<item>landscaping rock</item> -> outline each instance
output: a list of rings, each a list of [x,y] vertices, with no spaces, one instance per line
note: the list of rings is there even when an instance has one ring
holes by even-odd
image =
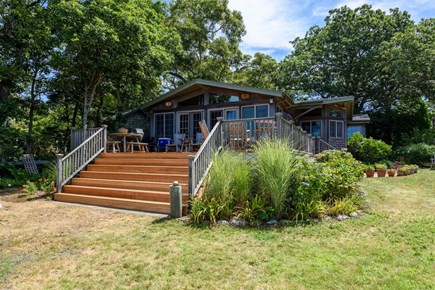
[[[219,220],[218,219],[217,224],[221,226],[225,225],[229,225],[229,222],[225,220]]]
[[[180,221],[181,221],[185,223],[189,223],[190,221],[190,217],[188,216],[183,216],[179,218],[176,219]]]
[[[349,215],[351,218],[355,218],[359,217],[358,213],[356,212],[354,212]]]
[[[332,217],[331,217],[327,215],[328,216],[323,217],[323,221],[328,221],[332,220]]]
[[[282,219],[284,220],[280,220],[279,223],[281,226],[287,226],[291,224],[291,220],[290,220]]]
[[[339,215],[335,218],[340,221],[347,219],[349,219],[349,216],[345,215]]]
[[[275,220],[269,220],[266,224],[270,226],[274,226],[278,224],[279,223]]]
[[[246,223],[244,220],[235,218],[234,216],[232,219],[231,217],[230,223],[235,226],[238,227],[243,227],[247,224]]]
[[[4,208],[4,207],[0,202],[0,210],[3,210]]]

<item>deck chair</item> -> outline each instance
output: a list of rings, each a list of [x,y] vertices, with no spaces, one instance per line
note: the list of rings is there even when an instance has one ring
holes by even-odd
[[[431,163],[430,170],[432,170],[435,166],[435,154],[432,159],[431,157]]]
[[[201,133],[198,133],[196,138],[197,142],[193,144],[190,144],[190,146],[194,151],[199,149],[202,145],[202,143],[206,140],[209,135],[209,130],[206,124],[205,120],[201,120],[203,121],[199,121],[199,125]],[[198,137],[201,136],[201,138]],[[200,140],[201,139],[203,140]]]
[[[227,141],[230,148],[245,148],[246,146],[250,141],[249,131],[247,130],[246,126],[246,122],[237,122],[235,123],[230,123],[229,126],[228,137]]]

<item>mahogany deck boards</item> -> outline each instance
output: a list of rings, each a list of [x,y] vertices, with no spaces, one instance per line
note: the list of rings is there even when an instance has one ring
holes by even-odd
[[[177,153],[104,153],[98,158],[94,160],[94,164],[89,164],[86,170],[81,171],[79,177],[73,178],[71,185],[64,186],[61,193],[55,193],[55,200],[59,201],[109,207],[169,214],[170,209],[169,198],[169,188],[173,181],[178,181],[182,187],[183,193],[183,212],[187,210],[188,197],[187,193],[188,183],[188,158],[193,153]]]

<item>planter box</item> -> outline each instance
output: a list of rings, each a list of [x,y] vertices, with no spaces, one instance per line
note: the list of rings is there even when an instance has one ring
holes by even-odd
[[[377,169],[379,170],[376,170],[378,178],[379,177],[385,177],[386,175],[386,170],[382,169]]]

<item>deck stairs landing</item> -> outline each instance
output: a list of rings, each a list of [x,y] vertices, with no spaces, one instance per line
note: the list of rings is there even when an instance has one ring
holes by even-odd
[[[55,193],[55,200],[58,201],[117,208],[143,211],[166,214],[170,214],[170,204],[169,187],[173,181],[178,181],[182,187],[183,193],[183,212],[187,212],[188,194],[188,156],[193,153],[175,152],[173,153],[102,153],[100,157],[96,158],[93,163],[88,165],[86,169],[80,172],[79,177],[73,178],[70,185],[65,185],[60,193]]]

